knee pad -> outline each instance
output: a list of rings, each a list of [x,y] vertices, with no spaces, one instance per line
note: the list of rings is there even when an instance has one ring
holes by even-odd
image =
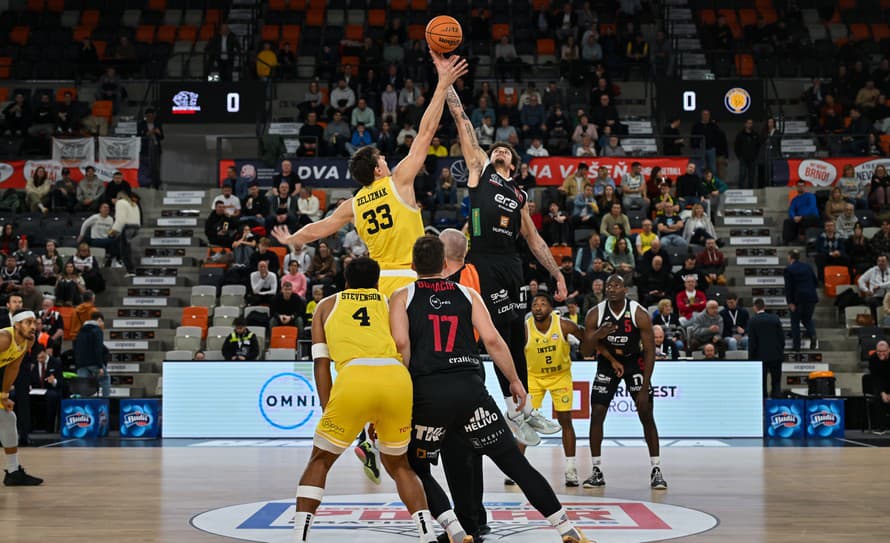
[[[0,444],[5,448],[14,448],[18,446],[17,418],[14,412],[3,409],[0,409]]]

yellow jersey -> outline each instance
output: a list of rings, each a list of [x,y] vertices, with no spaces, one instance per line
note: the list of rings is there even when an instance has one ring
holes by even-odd
[[[638,237],[640,241],[640,254],[647,252],[651,247],[652,243],[657,236],[656,232],[651,232],[649,235],[644,232],[639,232]]]
[[[348,289],[336,294],[335,303],[324,325],[330,355],[338,372],[350,361],[357,358],[391,358],[402,361],[391,334],[387,298],[375,289]]]
[[[4,367],[13,363],[27,352],[28,348],[28,341],[20,345],[15,342],[15,331],[13,327],[8,327],[2,329],[10,334],[11,339],[10,346],[0,354],[0,367]]]
[[[378,262],[382,270],[401,269],[411,270],[412,260],[412,249],[416,240],[425,234],[420,210],[404,201],[399,194],[391,177],[384,177],[374,181],[371,185],[361,188],[352,199],[355,226],[358,234],[368,247],[370,257]]]
[[[571,365],[570,346],[562,332],[559,312],[553,311],[550,317],[550,325],[546,332],[542,333],[536,328],[533,315],[526,320],[527,340],[525,347],[525,353],[529,376],[546,376],[568,371]]]

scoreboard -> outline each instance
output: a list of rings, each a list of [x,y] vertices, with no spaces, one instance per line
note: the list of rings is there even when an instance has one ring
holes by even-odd
[[[720,121],[742,121],[749,118],[759,121],[763,119],[766,111],[764,81],[756,79],[738,79],[734,80],[669,80],[659,81],[657,85],[657,100],[659,112],[666,119],[678,115],[682,120],[692,122],[700,120],[701,111],[705,109],[709,110],[713,119]]]
[[[257,81],[245,82],[164,82],[160,83],[159,116],[161,120],[169,124],[242,123],[255,123],[258,115],[263,109],[264,99],[262,83]]]

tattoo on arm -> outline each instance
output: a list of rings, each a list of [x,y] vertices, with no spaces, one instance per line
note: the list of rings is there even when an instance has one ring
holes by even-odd
[[[536,240],[529,240],[529,247],[539,263],[545,267],[552,277],[558,278],[561,271],[554,258],[546,242],[538,235]]]
[[[475,158],[482,153],[476,137],[475,129],[464,109],[461,100],[452,86],[448,90],[446,97],[446,102],[453,117],[456,123],[460,134],[465,140],[461,145],[466,149],[465,154],[465,158]]]

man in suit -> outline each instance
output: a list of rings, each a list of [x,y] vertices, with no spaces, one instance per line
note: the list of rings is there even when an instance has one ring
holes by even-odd
[[[46,411],[45,420],[45,430],[50,433],[54,432],[59,411],[63,390],[63,370],[61,360],[51,354],[50,350],[44,349],[37,353],[36,360],[30,367],[31,391],[38,390],[43,390]]]
[[[784,271],[785,292],[786,298],[791,315],[791,327],[793,343],[793,350],[800,351],[801,341],[800,329],[801,321],[806,328],[811,341],[811,349],[817,348],[816,332],[813,317],[814,310],[818,301],[817,286],[818,282],[812,267],[807,264],[800,262],[800,250],[792,249],[787,256],[789,264]]]
[[[162,151],[161,143],[164,138],[163,128],[160,121],[156,120],[156,111],[152,108],[147,108],[144,113],[144,118],[137,125],[137,136],[142,138],[141,156],[149,165],[149,175],[152,187],[156,188],[160,188],[160,159]]]
[[[218,36],[217,34],[207,45],[207,57],[209,60],[209,71],[213,71],[214,66],[216,68],[222,81],[232,81],[234,59],[240,52],[241,47],[237,38],[230,30],[227,24],[221,24]]]
[[[770,376],[772,397],[779,397],[781,390],[781,368],[784,357],[784,345],[785,339],[781,321],[777,315],[766,313],[764,300],[759,298],[754,301],[755,315],[748,321],[748,359],[753,360],[761,360],[763,370],[763,396],[767,397],[767,372]]]

